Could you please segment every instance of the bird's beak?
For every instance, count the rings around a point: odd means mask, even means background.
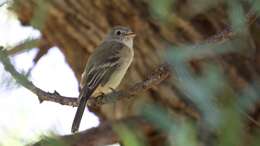
[[[135,37],[137,35],[133,32],[128,32],[126,35],[126,36],[131,37]]]

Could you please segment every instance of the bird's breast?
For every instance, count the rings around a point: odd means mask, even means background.
[[[125,52],[120,52],[122,53],[119,62],[120,60],[120,64],[111,75],[110,78],[105,85],[102,86],[98,88],[96,92],[101,92],[106,94],[112,91],[111,88],[114,89],[116,89],[117,88],[124,77],[129,67],[133,60],[134,54],[133,50],[132,48],[128,48],[128,50],[123,51]]]

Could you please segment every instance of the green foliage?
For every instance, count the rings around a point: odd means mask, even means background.
[[[231,104],[229,107],[222,109],[222,114],[221,119],[223,119],[221,122],[219,129],[219,146],[227,146],[236,145],[240,145],[242,141],[242,132],[243,127],[242,122],[243,122],[241,118],[241,113],[237,110]]]
[[[180,120],[179,117],[175,116],[168,111],[162,107],[158,105],[151,105],[151,104],[143,107],[140,111],[144,118],[150,122],[156,127],[160,130],[169,135],[168,138],[168,142],[170,145],[179,146],[185,146],[187,145],[194,146],[198,145],[198,140],[196,136],[195,123],[192,121],[185,119]]]
[[[164,131],[168,132],[175,131],[172,129],[177,129],[176,124],[176,123],[173,117],[169,116],[165,109],[157,105],[147,105],[143,107],[142,106],[141,112],[143,116],[144,117],[149,121],[151,122],[160,129]]]
[[[162,20],[167,19],[167,16],[168,18],[171,11],[171,7],[174,2],[174,0],[160,0],[162,1],[155,0],[151,0],[150,5],[151,11],[154,15],[156,17],[161,19]]]
[[[154,104],[143,107],[142,108],[141,112],[144,117],[162,131],[168,133],[169,137],[170,145],[185,146],[189,145],[196,146],[200,145],[198,137],[208,135],[201,130],[197,130],[201,128],[206,129],[209,135],[214,133],[216,141],[209,138],[205,138],[211,142],[210,145],[229,146],[241,145],[245,142],[243,138],[246,132],[245,123],[248,109],[258,100],[259,92],[256,90],[259,89],[259,82],[258,78],[243,89],[237,91],[233,89],[231,84],[227,79],[227,75],[223,73],[223,68],[214,59],[205,61],[201,64],[203,69],[199,74],[194,72],[191,68],[189,61],[194,59],[213,58],[215,56],[233,53],[243,54],[244,49],[246,45],[244,38],[246,38],[248,33],[247,26],[246,13],[243,7],[243,2],[238,0],[230,0],[225,2],[228,10],[228,15],[230,22],[232,31],[237,35],[231,39],[219,42],[209,41],[209,42],[193,45],[182,45],[181,47],[171,46],[165,56],[166,60],[170,63],[178,82],[177,86],[184,94],[185,92],[187,98],[194,103],[201,113],[202,117],[200,120],[201,124],[199,125],[185,118],[180,118],[160,105]],[[156,4],[153,0],[151,7],[155,14],[163,20],[172,18],[171,9],[169,5],[173,4],[173,1],[157,1]],[[259,1],[253,1],[252,9],[259,11]],[[259,140],[255,137],[255,143],[252,145],[259,145]]]
[[[252,146],[259,146],[260,144],[260,138],[259,140],[260,135],[260,131],[258,128],[257,132],[256,130],[253,136],[254,141],[253,142],[251,145]]]
[[[43,29],[48,13],[49,7],[49,1],[47,0],[37,0],[36,3],[36,8],[34,9],[34,13],[33,17],[31,21],[31,25],[36,28],[40,30]]]
[[[231,24],[231,26],[234,32],[243,33],[247,32],[246,31],[246,19],[244,11],[242,5],[239,0],[231,0],[227,1],[229,7],[228,11],[229,9],[229,17]]]
[[[138,135],[137,131],[132,129],[126,125],[120,124],[116,124],[118,125],[114,125],[113,128],[119,136],[122,141],[124,146],[144,146],[144,142],[143,140],[141,141],[140,137],[136,136]]]
[[[41,141],[40,142],[33,144],[36,146],[69,146],[69,143],[67,143],[63,140],[58,138],[58,136],[57,138],[55,134],[51,134],[49,135],[42,136],[40,137]]]
[[[252,5],[255,11],[256,11],[258,15],[259,17],[260,11],[260,1],[258,0],[250,0],[252,1]]]
[[[49,8],[50,8],[49,2],[52,2],[48,0],[36,0],[34,5],[34,9],[33,16],[32,16],[30,24],[35,28],[39,30],[42,30],[45,24],[45,22],[47,18],[49,12]],[[23,0],[13,0],[13,2],[9,7],[10,10],[16,11],[27,2]]]

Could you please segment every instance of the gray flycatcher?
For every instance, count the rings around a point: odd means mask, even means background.
[[[90,96],[96,96],[102,94],[106,94],[113,91],[113,89],[116,89],[120,83],[130,65],[133,59],[134,53],[133,46],[133,42],[135,34],[130,28],[121,26],[117,26],[112,29],[104,40],[94,51],[91,55],[88,60],[84,71],[82,75],[80,86],[81,91],[79,97],[79,106],[78,106],[71,130],[73,133],[77,131],[80,125],[80,123],[87,101]]]

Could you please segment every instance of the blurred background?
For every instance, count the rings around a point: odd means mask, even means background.
[[[137,35],[134,43],[135,55],[134,60],[128,72],[119,89],[124,89],[148,78],[150,73],[166,62],[171,72],[170,77],[152,88],[132,98],[101,106],[98,110],[89,108],[90,112],[85,112],[80,130],[85,130],[105,121],[125,119],[138,116],[149,122],[155,132],[148,134],[136,124],[124,124],[115,127],[121,143],[127,146],[146,146],[177,145],[181,146],[218,145],[224,146],[237,145],[260,145],[259,137],[260,115],[259,89],[260,57],[260,21],[258,17],[260,9],[260,0],[217,0],[213,1],[201,0],[113,0],[109,1],[103,0],[88,1],[84,0],[1,0],[0,5],[0,45],[6,49],[8,56],[16,69],[30,80],[38,87],[49,92],[57,91],[60,95],[78,97],[78,84],[87,59],[96,46],[100,44],[105,35],[110,28],[117,25],[129,26]],[[70,134],[70,128],[76,108],[51,102],[39,103],[37,96],[15,82],[11,75],[0,64],[0,116],[0,145],[23,145],[41,140],[43,134],[48,136]]]
[[[3,65],[0,63],[0,113],[1,117],[0,124],[0,146],[20,146],[38,140],[41,135],[50,135],[51,132],[59,134],[69,134],[74,115],[76,111],[76,108],[65,106],[50,102],[39,103],[37,96],[15,82],[15,81],[9,73],[5,72]],[[36,65],[33,60],[38,52],[36,47],[10,55],[10,58],[16,69],[23,73],[28,74],[29,79],[38,86],[46,91],[52,92],[55,90],[63,95],[78,97],[78,83],[72,71],[66,62],[62,52],[57,47],[53,47]],[[25,27],[18,21],[16,14],[8,10],[8,5],[4,5],[0,7],[0,45],[9,49],[28,40],[40,38],[41,35],[39,31],[29,26]],[[98,125],[98,118],[93,114],[86,111],[82,124],[80,128],[82,130]],[[1,4],[6,1],[0,1]]]

